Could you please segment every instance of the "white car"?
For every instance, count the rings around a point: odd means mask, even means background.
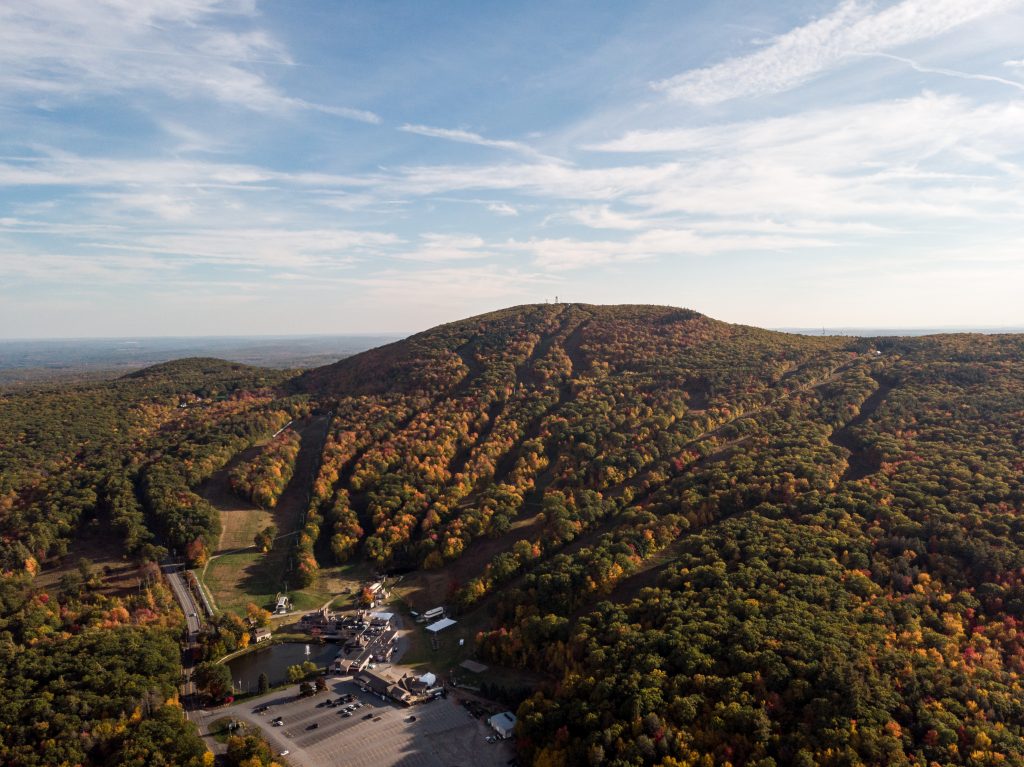
[[[290,754],[290,750],[286,749],[280,752],[279,751],[279,756],[286,756]]]

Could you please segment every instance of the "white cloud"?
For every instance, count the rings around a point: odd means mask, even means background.
[[[478,235],[425,233],[421,235],[421,247],[411,250],[398,252],[398,257],[405,260],[439,263],[440,262],[477,260],[491,257],[493,254],[484,250],[485,241]]]
[[[796,249],[828,247],[835,244],[826,239],[777,234],[751,235],[734,233],[710,236],[688,229],[652,228],[624,240],[589,241],[569,238],[531,239],[524,242],[512,241],[507,244],[508,249],[529,253],[538,267],[548,270],[559,271],[589,267],[616,262],[640,261],[661,256],[705,256],[722,253],[742,252],[789,251]]]
[[[254,3],[229,0],[95,0],[85,3],[74,0],[14,0],[0,6],[0,89],[8,101],[16,94],[45,103],[56,100],[74,101],[88,94],[114,94],[156,91],[180,100],[204,98],[260,112],[280,112],[307,109],[374,124],[381,119],[371,112],[342,106],[320,104],[289,96],[270,83],[253,65],[290,67],[294,63],[284,48],[266,32],[257,29],[237,31],[211,28],[211,24],[227,17],[255,21]]]
[[[708,67],[688,71],[652,85],[674,98],[698,104],[713,104],[736,98],[781,92],[799,85],[821,73],[839,65],[851,55],[882,52],[936,37],[986,16],[1021,6],[1022,0],[904,0],[875,12],[873,5],[855,0],[844,0],[833,12],[824,17],[774,38],[761,50],[751,54],[734,57]]]
[[[237,227],[214,230],[198,230],[161,234],[151,234],[119,242],[97,242],[95,248],[102,250],[125,250],[170,256],[182,264],[208,263],[269,269],[298,269],[349,268],[360,255],[378,255],[383,248],[400,243],[400,238],[390,233],[341,229],[306,229]]]
[[[507,203],[491,203],[487,205],[487,210],[501,216],[518,216],[519,212],[517,208]]]
[[[268,184],[339,187],[365,187],[375,184],[373,176],[342,176],[324,173],[299,172],[293,173],[268,169],[257,165],[185,159],[131,159],[83,156],[49,147],[37,147],[38,155],[0,161],[0,186],[53,186],[62,187],[83,186],[88,187],[121,186],[134,189],[147,186],[158,187],[178,186],[191,188],[202,187],[217,187],[252,188]]]
[[[775,119],[729,123],[699,128],[630,132],[621,138],[590,148],[606,152],[675,152],[678,171],[652,187],[626,196],[627,201],[654,214],[678,211],[711,216],[777,216],[839,220],[851,216],[880,221],[899,215],[973,217],[996,213],[990,201],[1002,200],[1000,213],[1020,207],[1008,190],[1020,181],[1018,126],[1024,123],[1024,101],[978,105],[959,97],[926,94],[909,99],[816,110]]]
[[[544,272],[490,264],[474,266],[460,264],[412,271],[405,269],[390,269],[377,271],[365,276],[353,276],[345,280],[347,284],[358,287],[374,300],[407,309],[411,306],[422,307],[432,315],[436,314],[439,307],[463,306],[468,296],[477,302],[489,303],[491,308],[497,308],[511,300],[522,300],[524,296],[534,295],[537,302],[547,295],[547,291],[558,279]]]
[[[496,190],[515,190],[544,197],[559,197],[569,199],[609,200],[630,193],[658,186],[678,171],[679,166],[674,163],[645,166],[640,165],[603,168],[583,168],[555,162],[488,165],[427,165],[401,168],[394,174],[376,179],[382,188],[396,194],[427,195],[469,189]]]
[[[962,79],[998,83],[1024,91],[1024,83],[992,75],[964,72],[947,68],[927,66],[907,58],[884,53],[873,53],[868,55],[891,60],[906,64],[917,72],[935,74]]]
[[[616,211],[606,204],[596,206],[585,206],[571,210],[568,214],[569,219],[591,228],[598,229],[639,230],[651,227],[653,222],[649,219]]]
[[[399,127],[400,131],[428,137],[438,138],[485,147],[508,150],[532,156],[541,156],[538,152],[528,145],[517,141],[488,139],[477,133],[459,129],[452,129],[440,128],[422,125],[406,124]]]

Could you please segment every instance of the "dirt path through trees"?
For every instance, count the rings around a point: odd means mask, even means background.
[[[874,414],[893,388],[892,384],[884,379],[875,377],[879,387],[865,399],[861,406],[859,414],[844,426],[833,431],[829,438],[831,443],[847,450],[850,454],[847,460],[847,467],[841,477],[841,481],[857,481],[878,471],[881,466],[881,458],[877,451],[865,445],[854,431]]]

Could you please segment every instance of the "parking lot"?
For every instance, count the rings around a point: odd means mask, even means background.
[[[259,726],[277,754],[285,749],[290,752],[286,759],[290,764],[303,767],[322,767],[342,765],[376,767],[387,765],[442,767],[489,765],[504,767],[514,754],[509,743],[487,743],[487,736],[493,734],[485,723],[472,717],[453,697],[407,708],[383,701],[372,693],[362,692],[349,677],[328,679],[328,693],[298,700],[290,694],[278,693],[231,707],[230,716]],[[342,715],[342,706],[332,708],[322,705],[326,698],[336,699],[346,693],[354,695],[354,701],[364,704],[348,717]],[[269,711],[258,715],[255,710],[261,704],[270,705]],[[281,727],[270,724],[277,716],[283,719]]]

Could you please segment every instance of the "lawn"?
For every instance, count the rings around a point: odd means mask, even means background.
[[[416,623],[407,611],[403,611],[403,619],[407,625],[411,625],[414,629],[406,636],[410,643],[409,649],[403,654],[400,662],[404,665],[419,667],[440,674],[446,674],[463,660],[475,656],[475,640],[477,633],[490,627],[491,621],[482,611],[475,611],[459,618],[455,626],[438,633],[436,637],[436,650],[430,634],[425,628],[426,624]],[[459,639],[464,640],[464,644],[460,647]]]
[[[273,610],[277,594],[286,592],[288,585],[286,581],[288,550],[284,546],[267,554],[250,551],[217,556],[207,566],[203,579],[219,610],[229,610],[244,616],[247,605],[252,602],[266,609]],[[334,609],[353,609],[362,582],[369,574],[365,567],[357,564],[322,569],[314,583],[310,588],[287,592],[295,610],[314,611],[330,601]]]
[[[308,589],[297,591],[287,591],[288,584],[285,579],[286,563],[284,552],[279,556],[252,551],[220,556],[210,561],[203,579],[219,610],[230,610],[244,616],[247,604],[254,602],[265,609],[273,610],[277,594],[287,592],[296,610],[315,610],[331,599],[333,594],[318,587],[318,582]]]

